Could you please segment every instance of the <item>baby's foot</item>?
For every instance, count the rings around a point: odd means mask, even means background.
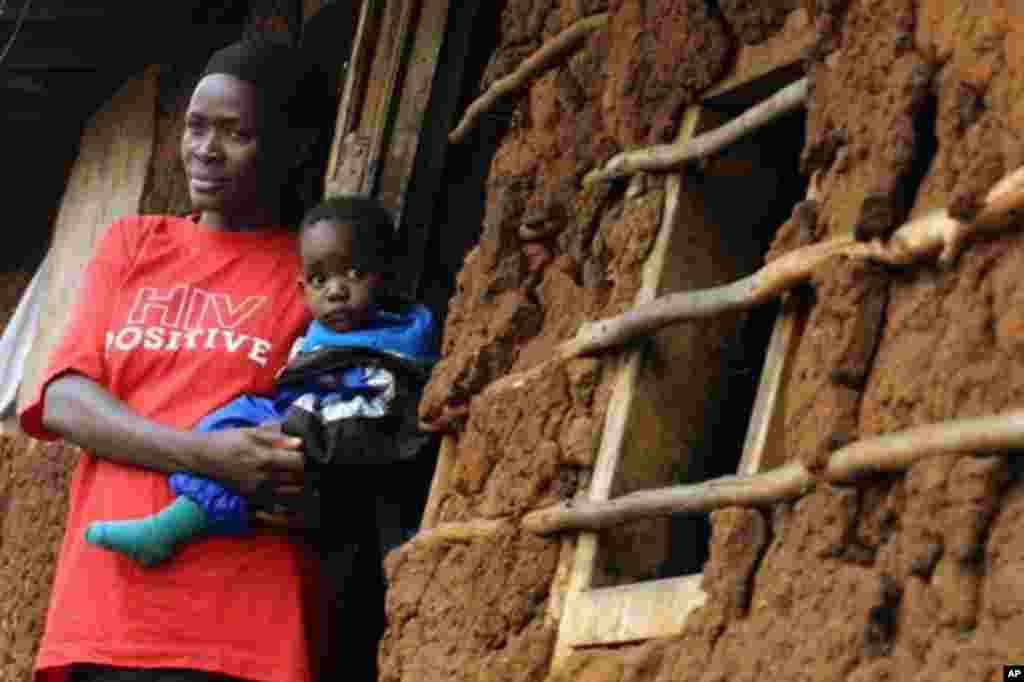
[[[206,516],[201,507],[187,497],[181,495],[169,506],[157,513],[139,519],[92,522],[88,527],[85,536],[89,543],[119,552],[146,566],[152,566],[165,560],[172,555],[177,545],[199,534],[206,527]]]

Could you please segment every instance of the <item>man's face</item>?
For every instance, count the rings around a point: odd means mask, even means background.
[[[201,213],[202,222],[217,226],[245,226],[245,221],[274,206],[276,196],[266,194],[269,176],[265,121],[262,99],[255,85],[226,74],[211,74],[201,80],[194,91],[185,116],[185,128],[181,145],[181,153],[193,208]],[[268,196],[275,200],[267,202]]]
[[[382,273],[367,269],[368,257],[361,252],[351,225],[326,220],[322,220],[303,228],[300,239],[300,250],[303,266],[303,273],[300,279],[311,314],[326,327],[338,333],[365,326],[374,309],[383,279]]]

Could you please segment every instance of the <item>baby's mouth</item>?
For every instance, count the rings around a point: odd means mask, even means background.
[[[353,317],[349,311],[335,311],[325,316],[324,321],[327,325],[333,328],[343,327],[347,328],[351,326]]]

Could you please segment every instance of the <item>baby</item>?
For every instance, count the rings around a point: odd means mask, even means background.
[[[417,403],[434,361],[434,322],[428,307],[395,299],[388,291],[397,261],[395,230],[389,213],[376,201],[365,197],[346,196],[329,199],[310,211],[303,220],[298,240],[303,271],[299,281],[314,320],[293,347],[288,365],[278,374],[273,397],[241,396],[206,416],[195,427],[201,432],[281,421],[284,432],[303,437],[306,482],[302,505],[307,526],[319,529],[322,504],[338,495],[338,472],[380,472],[379,464],[412,463],[431,437],[417,429]],[[167,479],[178,498],[164,509],[141,519],[92,522],[85,533],[88,542],[126,555],[148,567],[169,558],[179,545],[205,533],[245,533],[251,528],[247,500],[216,481],[177,472]],[[382,535],[391,532],[392,538],[381,540],[384,547],[398,545],[410,524],[402,517],[403,498],[387,492],[401,491],[401,485],[385,485],[386,489],[358,496],[376,507],[370,511]],[[363,488],[382,484],[379,475],[364,476]],[[358,482],[359,476],[346,476],[348,483]]]

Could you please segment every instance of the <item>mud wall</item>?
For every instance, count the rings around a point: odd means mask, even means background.
[[[424,537],[388,557],[390,626],[381,649],[382,680],[546,680],[560,608],[559,554],[571,551],[571,539],[541,539],[518,532],[516,521],[525,511],[571,495],[588,477],[617,359],[587,360],[515,383],[494,381],[537,364],[582,321],[628,306],[658,221],[658,186],[636,201],[624,199],[619,189],[584,192],[580,175],[619,149],[661,141],[673,134],[681,107],[727,73],[738,46],[770,39],[798,2],[509,0],[502,13],[497,50],[482,86],[507,73],[537,46],[582,15],[608,10],[610,23],[573,57],[535,82],[510,110],[511,124],[491,164],[483,236],[464,264],[445,331],[444,354],[421,410],[426,420],[448,425],[452,467],[438,478],[439,523],[492,520],[497,530],[476,539]],[[729,509],[715,513],[710,558],[703,571],[707,604],[692,614],[682,635],[631,646],[577,651],[551,680],[609,682],[753,680],[999,680],[1003,663],[1024,661],[1023,554],[1016,525],[1024,513],[1024,486],[1007,458],[979,458],[966,453],[918,463],[906,474],[867,481],[856,487],[819,486],[798,501],[766,510]],[[811,11],[816,39],[804,62],[811,84],[803,174],[818,173],[823,190],[817,222],[801,241],[854,231],[863,237],[884,236],[907,217],[943,205],[968,218],[995,179],[1022,162],[1020,11],[1011,2],[822,0],[798,4]],[[927,265],[899,272],[837,260],[813,279],[813,307],[786,395],[787,454],[816,467],[850,440],[936,420],[995,412],[1020,405],[1024,381],[1018,279],[1024,248],[1020,235],[1011,234],[972,245],[948,271]],[[777,248],[787,248],[795,228],[786,226]]]
[[[31,637],[38,631],[38,611],[34,609],[23,610],[22,595],[31,595],[28,600],[38,600],[40,588],[33,584],[36,578],[35,566],[21,560],[25,548],[40,541],[48,533],[45,520],[24,534],[7,534],[7,517],[21,515],[26,501],[24,491],[27,486],[41,485],[43,490],[51,490],[53,470],[49,467],[39,473],[37,480],[28,483],[17,465],[16,439],[0,436],[0,577],[0,603],[5,605],[0,621],[0,680],[25,678],[8,678],[7,669],[25,670],[25,661],[31,657],[33,648],[31,641],[26,646],[19,646],[28,632]],[[32,271],[13,270],[0,273],[0,325],[5,325],[15,310],[21,295],[31,280]],[[59,542],[59,534],[53,541],[52,548]],[[7,609],[7,603],[12,603],[13,608]]]

